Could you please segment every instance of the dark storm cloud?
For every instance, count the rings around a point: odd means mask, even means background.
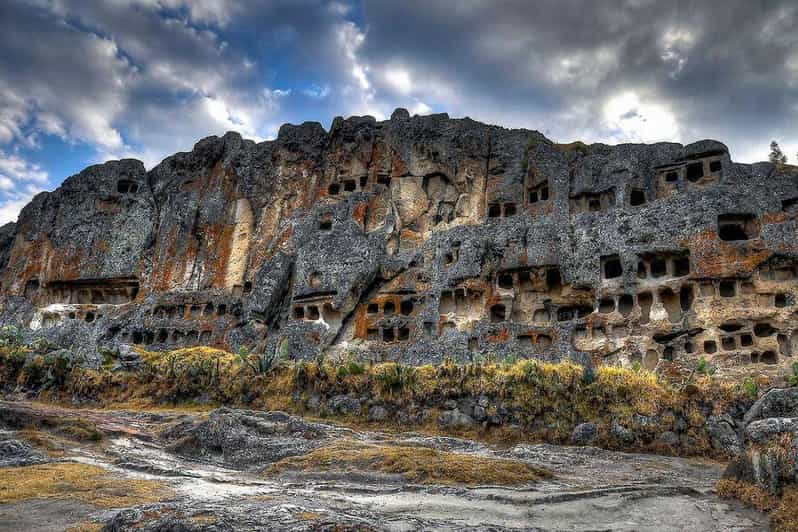
[[[456,98],[457,112],[504,122],[535,127],[567,140],[587,135],[595,140],[654,139],[648,131],[642,136],[636,124],[611,124],[605,115],[607,101],[624,93],[634,93],[644,109],[648,103],[675,117],[678,141],[713,135],[738,143],[755,143],[761,153],[772,135],[780,135],[787,141],[798,143],[796,127],[798,92],[798,6],[793,2],[572,2],[368,2],[364,11],[369,30],[362,54],[369,64],[403,64],[421,84],[426,79],[448,86]],[[664,126],[663,137],[674,137]]]
[[[539,129],[558,141],[582,140],[610,142],[671,140],[685,142],[712,136],[728,143],[736,160],[764,159],[770,139],[778,139],[793,159],[798,148],[798,5],[793,0],[677,2],[461,1],[183,0],[7,0],[0,4],[0,220],[10,219],[25,199],[42,186],[55,186],[64,176],[58,165],[41,162],[58,159],[58,146],[83,146],[89,154],[86,164],[112,157],[137,156],[150,166],[172,151],[188,149],[197,138],[233,129],[257,140],[273,136],[281,123],[314,119],[328,125],[334,115],[371,114],[383,119],[398,105],[417,113],[440,111],[508,126]]]

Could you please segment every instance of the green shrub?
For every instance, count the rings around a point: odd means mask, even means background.
[[[61,388],[66,382],[67,378],[75,365],[74,362],[74,355],[68,351],[61,350],[50,353],[44,356],[44,363],[47,373],[47,378],[46,387],[56,386]]]
[[[591,385],[595,380],[595,372],[592,364],[587,364],[583,367],[582,376],[582,383],[587,386]]]
[[[741,386],[746,393],[748,395],[755,398],[758,394],[758,386],[756,382],[751,377],[747,377],[743,382]]]
[[[375,380],[383,393],[392,394],[396,392],[407,391],[412,391],[415,387],[418,381],[418,377],[415,368],[411,366],[405,366],[398,364],[388,363],[379,368],[375,376]]]
[[[715,369],[704,357],[700,357],[696,364],[696,371],[701,374],[706,375],[712,375],[715,373]]]
[[[18,328],[13,325],[6,325],[1,327],[0,328],[0,347],[11,349],[21,349],[25,348],[22,332]]]
[[[350,375],[360,375],[364,374],[366,369],[364,365],[354,360],[350,360],[347,364],[347,370]]]
[[[798,362],[794,362],[792,365],[792,369],[793,373],[787,379],[790,386],[798,386]]]

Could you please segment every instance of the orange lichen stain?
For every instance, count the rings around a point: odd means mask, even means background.
[[[279,251],[287,251],[290,240],[293,233],[293,227],[289,224],[270,245],[267,251],[264,255],[264,260],[269,260]]]
[[[400,240],[403,242],[411,242],[417,247],[423,244],[424,239],[422,234],[413,230],[405,228],[400,231]]]
[[[111,214],[117,214],[121,212],[121,206],[119,201],[107,199],[99,199],[99,198],[95,200],[95,207],[98,212],[106,213]]]
[[[476,291],[480,292],[485,290],[487,283],[481,279],[477,278],[469,278],[464,281],[459,285],[470,290]]]
[[[48,249],[44,252],[47,259],[46,269],[50,279],[65,280],[79,279],[83,277],[92,276],[91,264],[87,264],[84,249],[52,249],[47,241]]]
[[[279,248],[285,246],[289,241],[293,233],[293,226],[288,226],[280,235],[277,240],[277,247]]]
[[[589,328],[593,329],[597,325],[604,325],[606,322],[605,318],[594,314],[589,314],[585,319],[585,323]]]
[[[448,316],[441,315],[439,316],[438,329],[438,336],[439,336],[443,333],[444,325],[449,321],[447,317]]]
[[[409,174],[409,170],[407,165],[396,151],[392,149],[391,158],[391,173],[393,177],[399,177]]]
[[[701,277],[727,277],[750,273],[763,261],[769,257],[770,253],[765,247],[761,240],[746,241],[742,243],[730,243],[719,240],[715,231],[708,229],[682,244],[690,249],[696,268],[695,275]]]
[[[221,224],[208,229],[212,235],[212,240],[216,246],[217,252],[217,259],[213,267],[214,276],[212,282],[213,288],[221,288],[225,287],[225,280],[227,272],[227,266],[231,256],[234,239],[235,225],[231,224]]]
[[[172,268],[170,268],[169,252],[174,249],[177,235],[177,226],[172,226],[163,239],[159,238],[156,244],[156,256],[154,260],[152,285],[155,291],[167,291],[170,287],[172,272]]]
[[[486,341],[489,343],[500,343],[505,342],[509,340],[509,332],[507,328],[503,328],[496,334],[487,336]]]
[[[486,306],[489,308],[494,305],[497,304],[502,303],[502,301],[501,297],[496,294],[492,293],[492,289],[491,291],[491,292],[486,299]],[[492,288],[492,284],[491,287]]]
[[[366,166],[366,168],[380,168],[383,156],[383,144],[379,142],[374,142],[372,145],[372,149],[368,159],[364,158],[364,163]]]
[[[783,223],[790,220],[791,218],[789,214],[785,212],[769,212],[763,214],[760,219],[761,226]]]
[[[366,316],[366,304],[361,304],[356,308],[355,313],[354,336],[355,338],[366,339],[367,337],[368,322]]]
[[[365,228],[366,215],[368,210],[368,202],[359,202],[354,208],[352,212],[352,219]]]
[[[545,215],[553,213],[554,209],[554,203],[551,197],[546,201],[539,201],[536,203],[530,204],[526,204],[526,210],[532,214],[541,215]]]

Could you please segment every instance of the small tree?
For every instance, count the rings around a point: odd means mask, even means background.
[[[787,161],[787,157],[781,150],[777,142],[775,140],[771,142],[770,147],[769,162],[776,164],[785,164]]]

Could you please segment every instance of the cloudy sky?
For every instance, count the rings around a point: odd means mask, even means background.
[[[149,169],[171,152],[189,150],[197,139],[233,129],[254,140],[273,139],[281,123],[317,120],[328,128],[333,116],[370,114],[381,120],[399,105],[419,114],[442,112],[506,126],[539,130],[556,141],[618,142],[690,141],[713,137],[728,143],[734,160],[745,162],[766,159],[770,140],[777,139],[793,162],[798,160],[798,1],[733,0],[695,1],[618,0],[613,2],[452,0],[353,1],[287,0],[1,0],[0,5],[0,223],[15,219],[20,208],[38,191],[49,190],[86,165],[122,157],[140,158]]]

